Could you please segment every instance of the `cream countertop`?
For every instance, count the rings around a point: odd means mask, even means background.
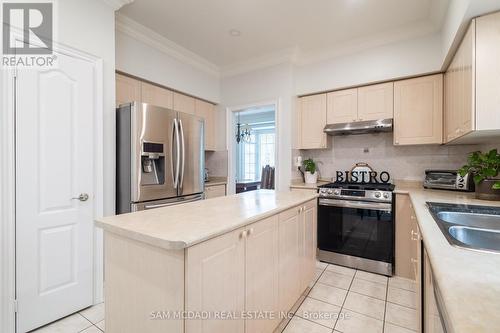
[[[100,227],[107,231],[129,238],[166,249],[181,249],[189,247],[214,237],[221,235],[304,203],[317,197],[316,193],[298,192],[278,192],[271,190],[258,190],[230,196],[221,197],[173,206],[103,218],[95,221],[96,226]]]
[[[320,186],[331,182],[332,181],[321,179],[319,179],[317,183],[313,184],[308,184],[304,183],[301,179],[296,179],[298,180],[292,180],[291,185],[290,183],[290,188],[303,189],[317,189],[319,185]]]
[[[396,189],[396,193],[409,194],[419,225],[425,247],[428,253],[436,283],[440,292],[446,322],[452,332],[498,332],[500,328],[500,254],[472,251],[451,246],[444,236],[425,205],[427,201],[460,204],[467,204],[500,207],[500,202],[476,200],[473,193],[467,193],[433,190],[426,190],[422,188],[408,187],[402,186]]]

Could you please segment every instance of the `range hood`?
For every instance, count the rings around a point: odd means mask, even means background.
[[[324,129],[325,133],[332,136],[343,135],[350,135],[371,133],[384,132],[391,132],[393,128],[393,119],[381,119],[383,120],[366,121],[362,121],[349,123],[333,124],[327,124]]]

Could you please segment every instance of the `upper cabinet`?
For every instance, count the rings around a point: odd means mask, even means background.
[[[153,85],[148,83],[142,82],[142,102],[166,108],[173,109],[173,92],[169,90]]]
[[[445,74],[445,110],[444,143],[479,143],[500,136],[500,114],[498,110],[500,105],[500,63],[497,58],[500,53],[500,12],[473,19],[462,41]]]
[[[140,81],[124,75],[116,74],[116,104],[117,108],[120,104],[123,104],[129,102],[136,101],[141,102],[141,83]]]
[[[358,121],[358,89],[349,89],[345,90],[335,91],[327,94],[327,123],[330,124],[345,123]]]
[[[326,124],[327,116],[327,98],[326,94],[319,94],[317,95],[307,96],[299,99],[298,122],[298,149],[318,149],[327,148],[327,138],[323,130]]]
[[[362,87],[358,89],[358,120],[361,121],[377,120],[382,119],[393,119],[394,101],[394,86],[393,82],[373,85]]]
[[[173,96],[173,109],[177,111],[183,112],[191,114],[195,114],[195,99],[192,97],[188,96],[175,92]]]
[[[195,102],[195,114],[205,120],[205,150],[214,151],[216,150],[216,144],[215,121],[215,106],[210,103],[196,99]]]
[[[195,114],[205,120],[205,150],[210,151],[215,151],[217,147],[216,142],[216,128],[217,126],[215,105],[177,92],[172,91],[163,87],[136,79],[123,74],[116,74],[116,105],[135,101],[141,103],[146,103],[174,110],[191,114]]]
[[[327,124],[337,124],[364,121],[369,121],[383,119],[393,119],[393,82],[379,84],[350,89],[335,91],[327,94]]]
[[[442,144],[443,122],[443,74],[437,74],[435,75],[427,76],[394,82],[394,145]]]

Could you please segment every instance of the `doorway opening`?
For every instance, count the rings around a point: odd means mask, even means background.
[[[235,193],[245,192],[260,189],[275,189],[277,145],[276,124],[276,104],[254,106],[236,110],[233,113],[233,120],[232,124],[233,132],[232,136],[234,157],[233,170],[235,177],[234,189]]]

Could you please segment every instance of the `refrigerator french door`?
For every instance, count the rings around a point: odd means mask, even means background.
[[[155,208],[191,201],[201,200],[204,189],[203,175],[204,165],[204,120],[196,116],[144,103],[134,102],[122,105],[117,110],[117,155],[116,214]]]

